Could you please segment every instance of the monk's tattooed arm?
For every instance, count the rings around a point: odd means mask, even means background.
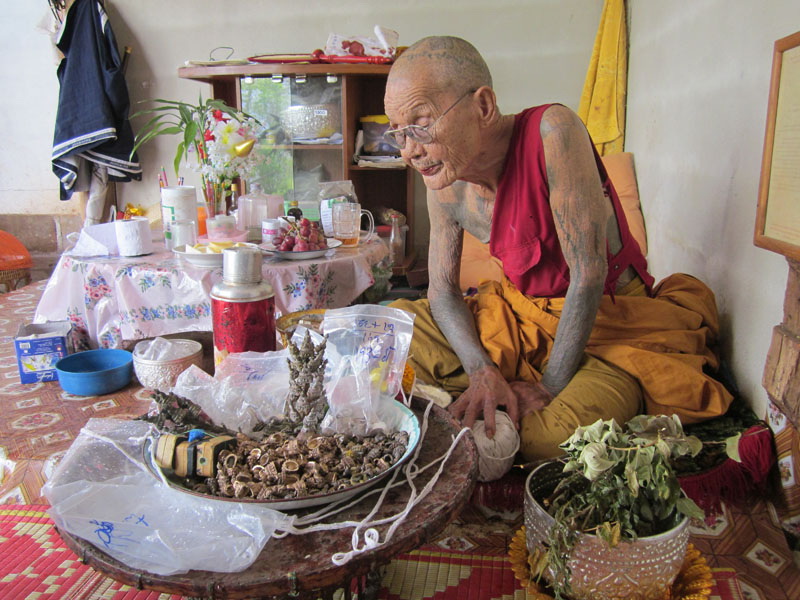
[[[551,206],[562,251],[570,272],[570,281],[554,344],[542,383],[554,396],[569,383],[579,366],[596,317],[608,268],[606,254],[606,230],[610,208],[604,197],[588,134],[576,115],[565,107],[556,105],[548,109],[542,121],[541,130],[545,151]]]
[[[463,203],[464,186],[451,186],[439,191],[428,190],[428,206],[431,232],[428,262],[429,266],[429,280],[428,295],[432,312],[437,324],[458,356],[467,373],[492,363],[480,344],[473,317],[464,300],[460,288],[460,265],[462,246],[462,228],[453,216],[454,203]]]

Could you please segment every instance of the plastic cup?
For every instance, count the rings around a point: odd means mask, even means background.
[[[170,223],[170,229],[174,248],[181,246],[194,246],[197,242],[197,223],[193,220],[178,220]]]
[[[235,217],[228,215],[218,215],[212,218],[208,218],[206,221],[207,232],[209,240],[219,240],[232,238],[236,232],[236,221]]]
[[[161,189],[162,226],[164,231],[165,243],[168,250],[172,250],[174,246],[170,229],[170,222],[178,220],[197,220],[197,199],[196,188],[193,186],[168,186]]]
[[[198,236],[203,236],[207,234],[206,221],[208,216],[206,207],[204,204],[198,203],[197,208],[197,222]]]

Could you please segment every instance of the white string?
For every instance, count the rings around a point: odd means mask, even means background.
[[[411,510],[427,496],[437,482],[448,459],[461,439],[469,429],[464,427],[452,439],[450,446],[446,452],[419,469],[416,464],[421,447],[421,442],[417,447],[412,458],[403,470],[406,476],[405,481],[396,481],[400,470],[394,472],[388,484],[381,489],[371,490],[356,498],[343,500],[326,506],[317,511],[298,518],[283,530],[274,533],[273,537],[280,538],[290,534],[301,535],[307,533],[353,527],[350,551],[334,553],[331,558],[332,562],[338,566],[344,565],[357,555],[385,544],[390,541],[398,527],[404,522]],[[392,489],[407,483],[411,489],[406,506],[401,512],[373,521],[375,514],[379,511],[388,492]],[[336,514],[362,502],[380,491],[379,497],[367,516],[362,521],[346,521],[334,523],[317,523],[321,520]],[[414,483],[415,478],[439,463],[439,468],[419,493]],[[428,400],[423,416],[421,428],[420,440],[424,439],[428,426],[428,419],[433,403]],[[391,523],[382,541],[377,527]]]

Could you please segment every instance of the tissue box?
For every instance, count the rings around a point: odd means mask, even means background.
[[[57,380],[56,364],[60,359],[66,357],[68,353],[68,340],[72,324],[68,321],[56,321],[47,323],[20,325],[14,341],[21,383],[34,383],[42,381]]]

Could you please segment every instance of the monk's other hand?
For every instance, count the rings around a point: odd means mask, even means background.
[[[495,412],[499,406],[504,406],[512,422],[518,426],[519,420],[518,404],[517,397],[506,380],[495,366],[486,366],[472,372],[469,377],[470,381],[469,387],[463,392],[459,398],[448,407],[448,411],[455,417],[461,420],[464,426],[471,428],[477,419],[483,416],[487,438],[493,439],[496,429]]]
[[[522,381],[514,381],[509,384],[517,399],[519,419],[518,427],[520,425],[523,418],[527,415],[541,410],[548,406],[553,399],[553,395],[540,383],[533,383]]]

